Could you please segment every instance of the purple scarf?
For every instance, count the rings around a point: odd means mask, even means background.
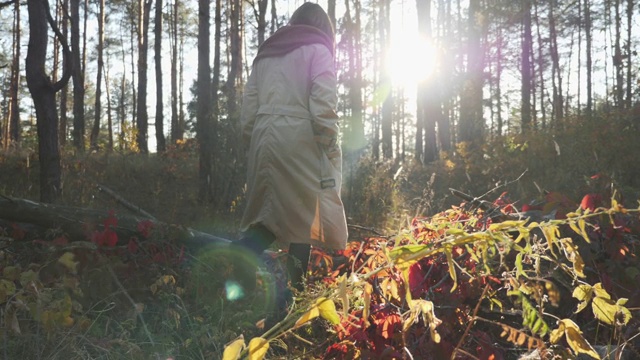
[[[268,57],[278,57],[283,56],[296,49],[302,46],[317,43],[321,44],[327,47],[334,56],[334,47],[332,39],[322,31],[314,27],[305,25],[287,25],[279,29],[260,46],[257,55],[254,60],[254,63],[260,59]]]

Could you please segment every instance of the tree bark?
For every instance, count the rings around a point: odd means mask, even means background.
[[[163,87],[162,64],[162,30],[163,4],[162,0],[157,0],[155,8],[154,31],[154,48],[155,62],[156,94],[155,127],[157,150],[158,153],[163,153],[166,149],[166,144],[164,132],[164,119],[163,110],[164,106],[163,99]]]
[[[387,62],[387,55],[390,43],[390,0],[383,0],[381,5],[380,14],[381,27],[380,28],[380,41],[384,50],[382,52],[382,62],[380,68],[381,73],[380,78],[380,84],[379,88],[384,92],[382,103],[381,131],[382,139],[382,155],[384,159],[391,159],[393,155],[393,140],[392,135],[393,113],[393,108],[392,85]]]
[[[459,141],[472,144],[472,148],[482,143],[483,139],[483,111],[482,96],[484,64],[481,40],[481,35],[483,31],[483,24],[479,22],[484,18],[481,13],[481,5],[479,0],[470,0],[468,11],[468,23],[467,30],[468,42],[467,51],[466,78],[463,85],[463,93],[460,100]]]
[[[38,146],[40,169],[40,197],[42,202],[52,203],[56,201],[61,191],[61,177],[60,154],[58,142],[58,115],[56,109],[55,93],[65,86],[71,75],[69,61],[62,61],[67,65],[64,69],[62,78],[56,83],[52,83],[45,71],[45,65],[47,53],[48,35],[47,21],[51,26],[62,45],[65,59],[71,55],[65,39],[56,27],[49,11],[49,5],[47,0],[32,0],[28,3],[29,25],[30,33],[26,61],[26,68],[27,84],[33,99],[37,120]]]
[[[10,107],[9,126],[8,137],[5,137],[5,145],[7,145],[11,142],[18,144],[20,141],[21,134],[20,113],[19,93],[20,83],[20,69],[21,47],[20,43],[21,39],[20,14],[20,5],[19,1],[15,1],[14,24],[14,33],[13,56],[11,71],[10,102],[9,109]]]
[[[199,16],[198,27],[198,59],[197,82],[197,136],[199,147],[199,198],[201,202],[207,203],[211,200],[212,162],[212,146],[210,130],[211,124],[211,104],[210,57],[210,4],[209,0],[198,0],[198,7]]]
[[[522,6],[521,10],[522,14],[522,24],[521,53],[521,131],[524,135],[532,130],[532,82],[533,78],[532,73],[531,51],[532,45],[532,32],[531,9],[531,4],[530,0],[525,0],[521,2]]]
[[[552,101],[554,126],[561,128],[563,117],[564,116],[563,105],[562,76],[560,65],[557,38],[558,37],[555,24],[555,17],[554,10],[557,6],[557,0],[550,0],[548,16],[549,26],[549,33],[550,39],[549,43],[552,62],[552,77],[553,97]]]
[[[71,48],[73,59],[73,123],[73,145],[80,151],[85,151],[85,130],[84,107],[84,95],[85,95],[80,44],[79,12],[80,0],[71,0],[70,4],[71,18]]]
[[[67,143],[67,129],[68,119],[67,115],[68,109],[68,99],[69,87],[65,85],[61,91],[60,98],[60,108],[59,131],[59,142],[60,146],[65,146]],[[61,31],[65,38],[68,36],[68,19],[67,15],[69,7],[69,0],[64,0],[60,2],[61,9],[62,27]],[[63,56],[63,67],[67,66],[64,62],[69,62],[73,60]]]
[[[136,126],[137,124],[136,143],[139,151],[143,154],[148,154],[148,121],[147,98],[147,79],[148,57],[148,33],[152,0],[140,0],[140,13],[138,29],[138,92],[137,113]]]
[[[593,107],[593,101],[592,97],[593,93],[592,88],[592,73],[593,69],[592,62],[592,32],[591,9],[590,0],[584,0],[584,17],[586,40],[586,89],[587,93],[586,112],[588,118],[592,115]]]
[[[178,20],[179,0],[174,0],[172,12],[172,19],[170,27],[171,31],[171,68],[170,72],[171,90],[171,142],[174,144],[183,137],[181,127],[179,122],[178,107],[178,29]]]
[[[104,61],[103,57],[104,49],[104,35],[105,13],[105,0],[99,0],[98,27],[98,46],[97,50],[98,54],[97,65],[96,86],[96,90],[94,108],[95,113],[94,116],[94,121],[92,131],[90,137],[90,145],[93,150],[98,150],[98,138],[100,130],[101,108],[102,82],[102,78],[104,66]]]

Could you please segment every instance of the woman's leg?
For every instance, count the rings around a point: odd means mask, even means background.
[[[257,224],[252,226],[244,233],[242,235],[241,239],[236,242],[240,245],[250,250],[258,255],[262,254],[275,240],[275,235],[270,231],[262,224]]]
[[[310,256],[310,245],[308,244],[290,243],[287,263],[287,270],[292,287],[299,291],[304,291],[303,277],[307,270]]]

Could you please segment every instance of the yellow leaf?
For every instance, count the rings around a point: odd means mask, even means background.
[[[615,303],[610,299],[599,297],[594,297],[592,305],[593,312],[596,318],[601,321],[610,325],[614,325],[616,318],[617,313],[620,312],[624,315],[629,312],[629,317],[625,316],[623,317],[625,324],[630,318],[630,314],[629,310],[622,306]]]
[[[236,360],[240,358],[240,355],[244,348],[245,344],[243,335],[240,335],[239,337],[228,344],[225,347],[222,360]]]
[[[347,317],[348,315],[349,306],[349,302],[347,290],[347,279],[346,274],[344,274],[339,278],[338,295],[342,303],[343,309],[343,313],[344,317]]]
[[[572,296],[580,301],[581,301],[578,305],[575,313],[578,313],[586,308],[588,304],[591,300],[593,296],[593,290],[591,286],[587,284],[583,284],[576,287],[573,292]]]
[[[293,327],[294,329],[299,327],[319,316],[320,314],[318,306],[314,304],[311,308],[300,317],[296,322]]]
[[[257,337],[252,339],[249,343],[249,360],[263,360],[269,348],[269,343],[265,338]]]
[[[562,338],[564,334],[565,327],[564,323],[560,322],[558,328],[551,331],[549,341],[553,344],[555,344],[559,342]]]
[[[78,262],[74,261],[74,254],[70,252],[65,252],[58,260],[58,262],[65,266],[71,273],[75,274],[77,271],[77,266]]]
[[[452,256],[452,247],[450,246],[446,246],[446,244],[444,249],[449,269],[449,273],[452,279],[453,283],[453,285],[450,291],[451,293],[454,292],[457,287],[457,281],[456,270],[454,264],[454,262]]]
[[[320,316],[334,325],[340,324],[340,319],[336,309],[335,304],[332,299],[328,299],[321,297],[316,300],[316,304],[319,310]]]
[[[572,320],[568,319],[564,319],[560,321],[565,325],[565,331],[566,340],[569,345],[576,355],[582,353],[590,356],[596,359],[600,359],[599,355],[588,342],[584,338],[578,326]]]
[[[607,299],[611,299],[611,297],[606,290],[602,287],[602,283],[596,283],[593,287],[594,293],[595,291],[595,296]]]
[[[370,309],[371,296],[373,291],[372,286],[369,282],[365,283],[363,298],[364,306],[363,305],[362,317],[364,321],[365,325],[365,327],[369,327],[369,322],[368,320]]]

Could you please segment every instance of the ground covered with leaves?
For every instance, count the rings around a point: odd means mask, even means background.
[[[391,359],[514,359],[535,353],[541,358],[571,358],[580,354],[593,358],[639,357],[639,343],[640,275],[638,253],[640,225],[638,208],[625,208],[616,195],[604,199],[601,194],[586,194],[580,204],[573,204],[558,193],[549,193],[544,203],[516,209],[505,193],[493,202],[466,202],[429,217],[418,217],[395,235],[363,237],[350,242],[346,250],[330,254],[314,248],[306,292],[298,294],[284,319],[270,330],[264,327],[264,318],[273,310],[276,291],[283,291],[283,279],[276,277],[286,254],[274,252],[255,260],[224,245],[210,246],[191,254],[151,223],[140,223],[137,237],[120,240],[112,229],[118,226],[116,216],[108,216],[101,225],[87,231],[87,241],[69,242],[63,233],[37,231],[15,224],[3,226],[0,253],[3,350],[5,358],[155,358],[212,358]],[[256,291],[245,292],[234,279],[251,260],[259,265]]]

